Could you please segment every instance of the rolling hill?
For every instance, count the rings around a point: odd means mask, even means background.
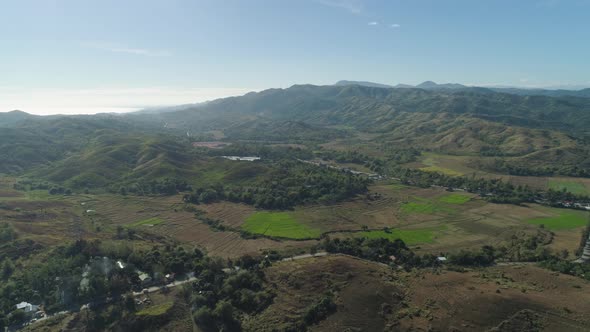
[[[69,116],[39,117],[20,112],[5,113],[0,118],[5,127],[0,133],[0,173],[18,173],[44,165],[42,173],[53,181],[65,181],[76,187],[102,184],[131,173],[135,178],[172,176],[181,177],[193,174],[192,161],[185,150],[186,135],[209,138],[214,131],[229,141],[303,143],[316,144],[366,135],[372,145],[415,149],[455,155],[504,157],[504,162],[516,166],[555,167],[561,165],[585,167],[590,159],[587,138],[590,134],[590,99],[573,97],[526,96],[494,92],[488,89],[464,89],[453,84],[440,89],[402,88],[385,88],[343,83],[335,86],[296,85],[286,89],[272,89],[195,105],[186,105],[161,112],[140,112],[122,115]],[[98,167],[103,169],[112,164],[110,173],[89,171]],[[424,82],[423,87],[440,86],[432,82]],[[77,174],[68,177],[63,174]]]

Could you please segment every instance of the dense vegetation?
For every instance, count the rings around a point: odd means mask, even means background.
[[[527,186],[516,185],[497,179],[488,179],[472,177],[466,177],[450,176],[440,173],[423,171],[416,169],[410,169],[398,166],[389,168],[388,172],[391,176],[399,178],[402,183],[422,187],[439,186],[454,190],[459,189],[478,194],[495,203],[509,203],[518,204],[526,202],[537,202],[556,206],[560,206],[563,201],[586,201],[590,199],[587,195],[576,195],[564,190],[557,190],[549,189],[545,191],[533,189]]]
[[[264,179],[250,186],[224,186],[220,184],[214,186],[197,188],[193,193],[184,196],[184,201],[196,204],[201,203],[208,203],[213,201],[225,199],[235,202],[242,202],[263,208],[276,209],[287,209],[296,205],[314,202],[329,203],[352,197],[357,194],[365,192],[370,181],[364,177],[323,167],[318,167],[295,161],[289,161],[285,160],[274,164]]]
[[[401,265],[408,269],[415,267],[429,267],[438,264],[436,256],[430,255],[419,256],[409,249],[403,241],[399,239],[392,241],[383,238],[373,239],[360,237],[343,239],[326,237],[322,242],[322,246],[328,253],[341,253],[387,264]]]
[[[225,274],[219,268],[217,273],[211,269],[205,273],[200,272],[197,281],[193,282],[186,295],[193,306],[197,308],[194,314],[194,320],[203,331],[218,331],[223,330],[240,331],[239,313],[255,314],[270,304],[274,296],[272,292],[263,288],[264,278],[261,268],[270,264],[270,260],[263,260],[255,259],[249,256],[245,256],[234,262],[240,270],[234,274]]]

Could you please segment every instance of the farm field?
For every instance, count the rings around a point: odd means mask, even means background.
[[[471,196],[464,194],[456,193],[452,193],[454,194],[450,194],[440,197],[439,200],[440,202],[454,204],[463,204],[471,200],[472,198]]]
[[[562,177],[563,176],[550,177],[542,176],[538,177],[534,176],[521,176],[491,173],[474,168],[473,164],[475,160],[484,160],[492,157],[472,156],[461,156],[447,155],[429,152],[424,152],[417,162],[406,164],[408,167],[421,169],[427,171],[434,171],[454,176],[467,176],[474,175],[486,178],[498,178],[516,185],[526,185],[532,188],[544,190],[549,189],[560,190],[564,188],[575,194],[590,194],[590,179],[584,178]]]
[[[128,225],[128,227],[150,226],[153,226],[161,224],[165,222],[165,221],[159,218],[153,217],[155,218],[151,218],[147,219],[132,223],[133,224]]]
[[[530,233],[538,231],[539,225],[526,221],[541,218],[557,218],[560,214],[569,210],[546,208],[535,205],[523,206],[491,204],[466,193],[449,193],[441,189],[423,189],[403,186],[395,183],[371,186],[371,192],[380,198],[370,200],[364,197],[332,205],[296,207],[293,211],[286,212],[300,225],[333,236],[342,238],[364,234],[375,237],[402,238],[420,251],[436,253],[461,249],[478,248],[485,244],[498,245],[510,239],[513,234],[520,232]],[[207,216],[233,228],[241,228],[251,215],[257,215],[256,209],[240,204],[222,202],[197,207],[207,212]],[[580,223],[568,228],[551,229],[555,234],[551,247],[561,250],[566,249],[572,253],[578,246],[580,233],[585,223]],[[384,227],[391,229],[392,233],[387,234],[383,232]],[[286,232],[282,235],[292,236]]]
[[[581,181],[568,180],[550,179],[548,182],[548,188],[555,190],[560,191],[564,189],[574,194],[579,194],[586,195],[590,194],[590,183],[586,183]]]
[[[478,248],[485,244],[499,245],[517,232],[535,232],[541,224],[555,233],[551,248],[574,252],[579,243],[580,232],[587,222],[588,213],[535,206],[522,206],[490,204],[468,193],[450,193],[438,188],[421,189],[393,183],[375,185],[370,188],[371,195],[360,196],[352,200],[331,205],[313,205],[297,207],[291,211],[258,211],[249,205],[227,202],[197,205],[187,208],[179,196],[161,197],[106,195],[86,195],[58,196],[45,195],[43,191],[17,192],[5,186],[1,187],[0,221],[8,221],[24,239],[30,239],[42,247],[61,243],[67,238],[112,239],[120,226],[135,230],[146,244],[158,238],[169,239],[200,247],[212,255],[224,257],[237,257],[245,253],[255,254],[267,250],[278,250],[290,253],[299,253],[318,243],[319,236],[325,233],[335,237],[366,236],[392,239],[401,238],[418,251],[435,253],[463,249]],[[241,229],[273,237],[286,238],[281,240],[267,238],[245,239],[238,234]],[[200,215],[230,228],[224,231],[217,230],[200,220]],[[384,233],[384,228],[390,229],[392,233]]]
[[[547,228],[551,230],[560,230],[576,228],[582,227],[586,225],[589,221],[588,212],[572,210],[560,209],[552,209],[555,215],[551,217],[538,218],[528,219],[527,222],[531,224],[538,225],[542,225]]]
[[[321,234],[319,230],[310,228],[301,223],[293,217],[291,213],[287,212],[256,212],[248,217],[242,226],[244,230],[254,234],[260,234],[269,236],[296,239],[303,239],[318,238]]]
[[[316,243],[315,240],[304,241],[274,240],[262,237],[255,239],[243,239],[237,231],[216,231],[195,216],[195,212],[185,209],[181,196],[157,197],[135,197],[127,196],[124,200],[115,195],[96,195],[84,205],[97,211],[95,215],[87,216],[116,230],[116,226],[130,227],[138,231],[165,238],[169,238],[187,244],[197,246],[207,251],[210,255],[224,257],[238,257],[245,254],[259,254],[265,250],[281,250],[297,252]],[[243,205],[236,204],[237,211],[242,211]],[[208,207],[204,205],[200,205],[195,208]]]

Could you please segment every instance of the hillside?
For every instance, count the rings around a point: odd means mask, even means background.
[[[520,96],[500,93],[475,91],[429,91],[421,89],[391,89],[368,87],[356,85],[332,86],[297,85],[287,89],[272,89],[237,97],[221,99],[193,109],[159,115],[161,119],[173,125],[194,128],[228,127],[237,121],[259,119],[301,121],[318,125],[344,125],[351,126],[359,130],[382,131],[392,124],[400,114],[411,113],[447,113],[455,115],[466,115],[511,125],[548,129],[587,131],[587,127],[590,122],[590,100],[570,97],[556,98],[541,96]]]
[[[504,161],[516,166],[530,164],[553,167],[562,163],[585,166],[590,157],[584,137],[590,134],[590,99],[570,97],[524,96],[494,92],[488,89],[463,89],[454,85],[444,85],[445,89],[395,88],[382,88],[343,83],[337,86],[297,85],[287,89],[272,89],[195,105],[186,105],[161,112],[141,112],[117,116],[111,115],[39,117],[20,112],[5,113],[1,118],[6,128],[0,133],[1,173],[16,173],[52,162],[58,162],[59,167],[83,173],[93,165],[96,156],[110,156],[102,150],[100,141],[111,134],[125,133],[130,140],[147,135],[168,135],[178,142],[188,135],[194,140],[224,139],[229,141],[272,142],[318,144],[360,137],[377,148],[392,146],[457,155],[508,157],[513,159]],[[153,174],[183,175],[190,174],[185,167],[186,159],[172,162],[161,158],[157,161],[167,166]],[[124,142],[123,152],[141,159],[142,144]],[[136,174],[150,167],[124,159],[115,169],[131,168]],[[50,167],[45,173],[57,181],[62,181],[65,177]],[[97,175],[93,182],[102,183],[111,175]],[[424,82],[421,87],[442,86],[432,82]],[[357,140],[356,144],[359,149],[366,148]]]

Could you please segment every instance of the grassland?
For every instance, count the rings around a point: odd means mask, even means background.
[[[407,187],[409,186],[399,183],[395,183],[384,186],[392,190],[401,190],[409,188]]]
[[[436,172],[445,174],[451,176],[461,176],[466,174],[455,167],[446,166],[446,164],[449,164],[447,159],[450,159],[437,154],[429,153],[424,153],[421,163],[427,166],[420,167],[421,170],[429,172]],[[451,159],[453,162],[449,165],[456,165],[455,160]]]
[[[392,270],[378,264],[343,256],[334,255],[323,257],[276,263],[266,270],[267,282],[274,287],[277,295],[270,306],[244,323],[244,331],[261,331],[286,330],[297,316],[304,312],[308,306],[318,301],[323,294],[337,288],[334,294],[338,310],[313,327],[313,331],[380,331],[387,330],[386,326],[393,326],[400,331],[443,331],[458,330],[455,326],[469,325],[460,331],[489,331],[508,319],[502,326],[517,326],[512,329],[497,329],[502,331],[587,331],[589,320],[587,313],[590,308],[590,284],[578,278],[553,272],[530,265],[510,266],[499,266],[462,272],[442,271],[434,273],[425,270],[408,272]],[[524,309],[532,309],[542,316],[545,329],[530,329],[522,327],[512,315]],[[581,298],[574,305],[572,298]]]
[[[435,234],[434,230],[430,229],[420,229],[412,230],[393,229],[389,231],[379,230],[381,231],[371,231],[363,232],[359,233],[360,236],[373,239],[376,238],[383,238],[392,241],[399,239],[403,240],[406,244],[411,245],[425,243],[432,243],[435,238]]]
[[[587,224],[589,219],[587,212],[570,210],[551,209],[555,216],[539,218],[534,218],[526,220],[529,224],[539,225],[543,225],[547,228],[553,230],[564,230],[581,227]]]
[[[160,304],[148,307],[137,312],[136,315],[141,316],[158,316],[162,315],[166,313],[171,309],[174,304],[175,303],[171,301]]]
[[[583,183],[565,180],[551,179],[548,182],[548,187],[551,189],[560,191],[564,189],[574,194],[580,194],[585,195],[590,193],[590,191]]]
[[[296,239],[301,239],[316,238],[322,234],[319,230],[311,228],[299,222],[288,212],[256,212],[247,218],[245,222],[242,226],[242,229],[251,233],[269,236]]]

